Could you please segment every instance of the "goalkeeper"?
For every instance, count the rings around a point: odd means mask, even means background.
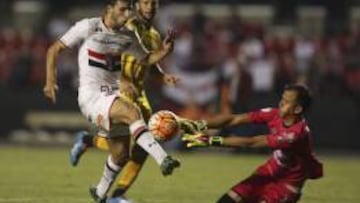
[[[314,156],[312,145],[312,135],[305,119],[303,115],[310,106],[311,102],[311,98],[307,89],[299,85],[290,85],[285,88],[278,108],[267,108],[243,114],[219,116],[207,121],[202,121],[200,126],[195,122],[187,121],[188,126],[192,126],[193,130],[204,129],[204,122],[210,128],[216,128],[240,125],[248,123],[253,123],[258,124],[262,123],[268,126],[270,134],[258,135],[250,137],[232,136],[223,137],[221,136],[208,136],[202,131],[192,134],[185,135],[182,139],[187,143],[187,147],[205,147],[209,146],[242,147],[256,148],[265,147],[273,149],[273,155],[267,162],[256,169],[254,173],[244,180],[234,186],[216,202],[220,203],[296,203],[300,198],[302,189],[307,179],[314,179],[322,177],[322,165]]]

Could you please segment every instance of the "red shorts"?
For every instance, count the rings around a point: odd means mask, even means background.
[[[251,203],[257,203],[261,201],[265,201],[267,203],[294,203],[298,201],[300,197],[300,193],[296,193],[290,190],[286,187],[286,183],[281,182],[277,182],[269,178],[255,174],[248,178],[233,187],[232,190],[241,196],[246,202]]]

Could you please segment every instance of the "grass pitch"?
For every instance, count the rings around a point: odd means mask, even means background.
[[[106,154],[95,150],[90,150],[83,158],[78,167],[74,168],[70,166],[68,159],[68,148],[42,148],[6,147],[0,146],[0,203],[92,203],[88,191],[89,185],[97,182],[101,175]],[[233,185],[250,174],[258,165],[266,160],[267,156],[253,155],[234,155],[221,153],[217,154],[190,153],[188,154],[175,154],[182,162],[181,170],[175,171],[174,175],[166,178],[162,177],[159,169],[153,160],[149,159],[137,181],[127,195],[137,203],[212,203]],[[319,156],[325,165],[325,177],[317,181],[309,181],[305,187],[302,203],[360,203],[360,156],[329,156]]]

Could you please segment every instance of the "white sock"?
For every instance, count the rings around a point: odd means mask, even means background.
[[[111,156],[108,156],[108,158],[104,168],[103,176],[102,177],[96,188],[96,192],[99,197],[104,197],[110,188],[112,184],[116,178],[121,168],[121,167],[117,165],[112,161]]]
[[[158,142],[154,139],[153,135],[149,132],[145,123],[143,120],[137,120],[131,124],[129,128],[132,135],[136,139],[136,143],[142,147],[146,152],[152,156],[159,165],[161,165],[161,164],[167,155],[167,154]]]

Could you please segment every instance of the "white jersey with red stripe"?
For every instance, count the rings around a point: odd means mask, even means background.
[[[109,113],[113,102],[118,97],[118,91],[113,88],[118,88],[121,69],[121,54],[125,53],[133,55],[139,60],[143,59],[147,54],[139,42],[135,33],[129,30],[124,26],[116,30],[109,30],[104,24],[102,18],[87,18],[79,21],[73,26],[61,37],[60,41],[66,46],[71,48],[80,45],[78,56],[79,70],[79,83],[78,100],[79,106],[83,114],[91,121],[103,129],[110,130],[110,118]]]
[[[101,17],[95,18],[87,18],[79,21],[68,30],[60,39],[62,43],[71,48],[81,44],[78,55],[80,88],[87,86],[99,86],[104,85],[117,86],[121,67],[120,61],[122,53],[129,53],[135,56],[139,60],[145,57],[147,54],[140,44],[134,32],[131,31],[124,26],[116,30],[110,30],[105,26]]]

